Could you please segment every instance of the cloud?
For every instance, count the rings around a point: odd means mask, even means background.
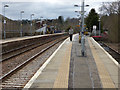
[[[73,4],[65,5],[68,3],[60,3],[54,4],[56,3],[42,2],[36,2],[38,3],[34,2],[14,2],[10,3],[6,3],[10,6],[4,10],[6,10],[6,16],[9,16],[7,17],[14,19],[12,18],[17,19],[21,18],[20,17],[20,11],[24,10],[25,13],[23,15],[23,19],[27,18],[28,20],[30,16],[30,14],[34,13],[35,14],[34,18],[38,18],[42,16],[45,18],[55,18],[59,16],[59,15],[63,15],[63,17],[65,13],[69,12],[73,12],[74,10]]]
[[[3,8],[3,4],[8,4],[9,6],[10,7],[6,8],[6,16],[12,19],[20,19],[20,11],[24,10],[25,13],[23,15],[23,19],[30,19],[30,14],[34,13],[36,15],[32,18],[40,18],[42,16],[45,18],[56,18],[61,15],[65,17],[65,18],[70,17],[76,17],[76,15],[74,11],[77,10],[82,10],[79,8],[75,8],[74,5],[77,4],[81,5],[82,0],[2,0],[2,3],[0,3],[0,9],[2,9],[0,12],[1,15],[3,12],[2,13]],[[113,1],[117,1],[115,0],[85,0],[85,4],[89,4],[90,6],[85,8],[85,9],[87,12],[87,13],[92,9],[90,8],[95,8],[97,12],[101,2],[110,1],[108,2]]]

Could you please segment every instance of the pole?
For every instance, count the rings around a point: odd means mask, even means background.
[[[6,21],[5,20],[5,4],[4,7],[4,40],[6,37],[5,25]]]
[[[83,0],[82,7],[82,11],[81,9],[82,13],[82,32],[84,32],[84,0]],[[83,34],[82,33],[82,35],[83,35]]]
[[[32,13],[30,16],[30,21],[31,21],[30,25],[30,29],[31,35],[32,37]]]
[[[100,26],[101,22],[100,24],[100,17],[99,20],[99,37],[101,33],[101,31],[100,28],[101,30]]]
[[[20,32],[22,38],[22,12],[20,12],[21,24],[21,34]]]
[[[30,17],[30,27],[31,37],[32,35],[32,16],[34,16],[34,14],[31,14]]]
[[[82,9],[81,7],[82,11],[81,9],[82,13],[82,32],[81,45],[82,48],[81,51],[83,57],[85,53],[85,44],[84,31],[84,0],[83,0],[82,5]]]

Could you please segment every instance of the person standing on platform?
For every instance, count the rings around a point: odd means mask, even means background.
[[[72,27],[70,27],[69,32],[70,37],[70,41],[72,41],[73,31]]]

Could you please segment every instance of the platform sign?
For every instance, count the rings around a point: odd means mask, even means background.
[[[86,24],[84,24],[84,27],[86,27]]]
[[[95,24],[93,27],[93,30],[96,30],[97,26]]]
[[[97,26],[95,25],[94,24],[92,33],[96,36],[96,30]]]
[[[80,27],[80,25],[75,25],[78,27]]]

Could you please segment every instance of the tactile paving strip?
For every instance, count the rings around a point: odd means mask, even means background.
[[[111,78],[104,65],[102,61],[101,61],[97,51],[97,46],[96,48],[94,44],[96,44],[90,39],[92,38],[88,38],[88,40],[92,53],[96,63],[99,74],[103,88],[115,88],[115,86]]]
[[[69,76],[69,72],[70,58],[71,52],[72,42],[68,41],[67,40],[66,44],[65,43],[63,50],[65,47],[65,50],[63,51],[64,55],[62,56],[61,57],[62,62],[59,69],[58,74],[54,83],[53,89],[54,88],[68,88],[68,82]],[[65,45],[67,44],[69,44],[69,45]],[[69,46],[69,47],[68,48],[68,46]]]

